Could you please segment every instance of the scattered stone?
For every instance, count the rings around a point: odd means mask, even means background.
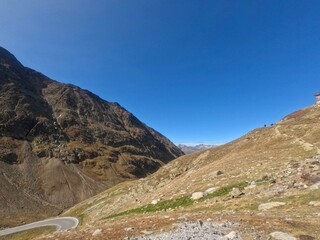
[[[227,240],[230,240],[239,239],[239,237],[240,237],[238,233],[234,231],[233,231],[228,234],[224,236]]]
[[[207,177],[207,178],[211,179],[221,175],[223,174],[223,172],[219,170],[215,171],[214,171],[208,174]]]
[[[191,197],[192,200],[198,200],[204,197],[205,195],[205,193],[203,192],[194,192]]]
[[[311,186],[308,188],[311,190],[318,190],[319,188],[319,186],[315,184]]]
[[[132,227],[128,227],[123,229],[128,232],[129,231],[133,231],[135,229]]]
[[[313,213],[313,216],[320,217],[320,212],[315,212],[317,213]]]
[[[320,176],[314,175],[310,172],[308,173],[306,173],[301,176],[301,179],[304,179],[302,180],[311,184],[311,185],[313,184],[320,183]],[[311,171],[310,168],[309,171]]]
[[[238,188],[233,188],[233,189],[229,194],[230,197],[233,198],[238,198],[242,195],[244,195],[244,193]]]
[[[320,205],[320,201],[311,201],[310,200],[309,205],[316,207],[319,207]]]
[[[102,234],[102,229],[96,229],[93,233],[92,235],[93,237],[98,236]]]
[[[249,186],[245,187],[245,189],[251,189],[256,188],[256,182],[254,181],[252,181]]]
[[[268,173],[266,174],[262,177],[262,180],[268,180],[274,177],[273,176],[271,173]]]
[[[218,190],[218,188],[216,187],[212,187],[208,189],[205,191],[205,194],[211,194]]]
[[[149,235],[155,233],[153,231],[143,230],[140,232],[145,235]]]
[[[187,219],[187,214],[185,214],[183,215],[179,217],[178,216],[178,220],[182,220],[187,221],[188,217]]]
[[[294,188],[303,189],[307,188],[308,186],[306,184],[300,183],[294,183],[293,186]]]
[[[154,199],[156,200],[152,200],[151,203],[152,205],[156,205],[160,200],[161,199]]]
[[[132,240],[173,240],[171,239],[178,240],[194,239],[209,240],[240,240],[241,236],[235,232],[230,232],[230,228],[226,228],[217,224],[209,222],[204,222],[200,220],[194,222],[185,222],[180,224],[173,230],[163,232],[156,234],[152,234],[147,236],[143,235],[138,237],[130,238]],[[226,232],[230,233],[227,235],[223,234]]]
[[[264,211],[277,207],[285,205],[287,203],[281,202],[270,202],[268,203],[260,204],[258,208],[259,211]]]
[[[298,239],[286,233],[277,231],[276,232],[272,232],[270,235],[273,239],[280,240],[296,240]]]
[[[311,190],[318,190],[320,187],[320,183],[316,183],[312,185],[308,188]]]

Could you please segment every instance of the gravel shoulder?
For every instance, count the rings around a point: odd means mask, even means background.
[[[178,240],[192,239],[213,240],[211,239],[220,240],[239,240],[241,239],[240,235],[236,231],[232,231],[232,224],[226,224],[228,223],[221,224],[209,222],[198,221],[194,222],[190,221],[188,222],[180,223],[175,230],[168,231],[157,234],[150,233],[139,237],[131,238],[131,240],[169,240],[173,239]]]

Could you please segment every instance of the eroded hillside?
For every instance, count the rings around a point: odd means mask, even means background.
[[[144,177],[153,172],[163,165],[183,154],[177,147],[166,138],[140,121],[133,115],[118,104],[105,101],[92,93],[70,84],[63,84],[52,80],[38,72],[25,67],[7,50],[0,48],[0,184],[0,226],[5,226],[25,221],[30,221],[58,214],[61,211],[122,181]]]
[[[255,129],[239,139],[222,146],[181,157],[171,162],[152,175],[139,180],[124,182],[102,193],[79,204],[67,211],[65,215],[78,216],[82,221],[82,226],[68,233],[56,234],[52,236],[60,239],[72,239],[76,237],[84,239],[119,239],[160,232],[173,227],[175,223],[195,220],[236,223],[233,228],[245,239],[267,239],[281,232],[297,239],[317,239],[320,235],[319,226],[320,208],[320,105],[314,105],[289,115],[274,125],[269,127]]]

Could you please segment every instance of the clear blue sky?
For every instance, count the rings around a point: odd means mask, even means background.
[[[313,93],[320,91],[320,1],[287,0],[223,0],[66,0],[0,0],[0,45],[8,49],[25,65],[35,69],[56,80],[77,85],[91,91],[110,102],[118,102],[144,122],[167,136],[175,143],[184,142],[223,143],[236,138],[254,128],[276,122],[289,113],[314,103]]]

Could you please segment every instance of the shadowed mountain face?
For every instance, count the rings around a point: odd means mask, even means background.
[[[25,67],[11,54],[6,50],[0,47],[0,207],[0,225],[9,224],[12,219],[17,220],[17,215],[22,220],[35,217],[39,218],[56,213],[74,204],[122,181],[145,176],[155,171],[164,164],[183,154],[179,149],[166,138],[140,121],[117,103],[110,103],[89,92],[73,85],[56,82],[37,72]]]

